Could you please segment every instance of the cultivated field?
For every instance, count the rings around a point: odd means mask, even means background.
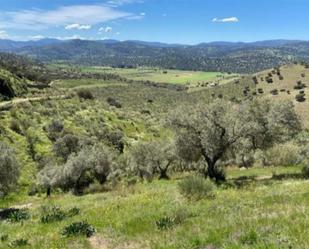
[[[230,74],[217,72],[208,72],[192,71],[174,70],[170,70],[151,68],[124,69],[115,68],[93,67],[86,67],[81,69],[84,72],[102,72],[118,74],[126,78],[136,80],[147,80],[155,82],[164,83],[182,84],[195,85],[206,83],[223,83],[231,80],[237,78],[238,75],[234,74]]]

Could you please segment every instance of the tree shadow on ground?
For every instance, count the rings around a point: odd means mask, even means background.
[[[243,176],[235,178],[230,179],[226,181],[225,185],[238,188],[242,188],[254,185],[271,185],[277,181],[288,180],[304,180],[305,178],[302,173],[282,173],[280,174],[273,174],[273,175],[268,177],[268,176],[263,177],[259,176]]]

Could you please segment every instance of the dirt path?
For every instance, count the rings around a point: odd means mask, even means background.
[[[89,240],[90,244],[93,249],[149,249],[149,246],[143,246],[135,242],[129,241],[116,246],[114,246],[111,240],[112,239],[107,239],[101,236],[97,235],[92,237]]]
[[[94,236],[89,239],[90,244],[93,249],[109,249],[109,244],[110,244],[108,240],[100,237],[98,236]]]
[[[45,96],[26,98],[17,98],[10,101],[8,101],[0,102],[0,111],[3,111],[8,110],[17,105],[29,102],[36,101],[48,100],[59,99],[64,99],[68,97],[65,95],[58,95],[56,96]]]

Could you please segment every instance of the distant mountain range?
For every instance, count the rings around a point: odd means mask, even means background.
[[[81,40],[68,40],[64,41],[55,39],[44,39],[36,41],[22,41],[0,40],[0,51],[5,52],[11,52],[22,55],[26,55],[44,62],[57,62],[87,65],[125,67],[152,66],[166,68],[170,68],[192,70],[215,71],[227,71],[239,73],[252,73],[298,60],[309,61],[309,42],[297,40],[279,40],[261,41],[249,43],[239,42],[217,42],[203,43],[196,45],[174,44],[169,44],[157,42],[104,40],[97,41]]]

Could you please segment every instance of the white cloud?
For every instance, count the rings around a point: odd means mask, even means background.
[[[222,19],[218,18],[214,18],[212,21],[212,22],[217,23],[235,23],[239,22],[239,19],[236,17],[229,17],[225,18],[220,18]]]
[[[39,30],[46,29],[52,27],[64,26],[72,24],[86,23],[89,25],[93,25],[106,22],[111,21],[117,20],[125,18],[129,19],[135,16],[134,14],[121,11],[108,6],[97,4],[99,5],[76,5],[61,7],[57,9],[53,10],[38,10],[40,9],[23,10],[12,12],[0,12],[0,21],[1,27],[12,28],[16,29]]]
[[[112,32],[113,28],[112,30],[112,27],[106,27],[105,30],[106,33],[108,33]]]
[[[37,35],[33,36],[29,36],[28,38],[31,40],[40,40],[46,38],[45,36],[41,35]]]
[[[69,36],[61,37],[63,36],[59,37],[60,36],[56,37],[52,37],[59,40],[71,40],[75,39],[86,40],[87,38],[77,35],[72,35],[74,36]]]
[[[0,39],[5,39],[9,37],[9,36],[5,30],[0,30]]]
[[[143,0],[108,0],[106,4],[113,7],[117,7],[128,4],[138,3],[142,3],[145,1]]]
[[[113,28],[108,26],[109,27],[103,27],[99,28],[98,33],[98,34],[107,33],[111,33],[113,30]]]
[[[136,15],[132,16],[126,18],[129,20],[140,20],[145,18],[146,14],[147,13],[140,13],[139,15]]]
[[[121,33],[120,32],[116,32],[116,35],[120,35]]]
[[[90,25],[83,25],[75,23],[76,24],[72,24],[65,26],[65,29],[68,30],[76,29],[81,30],[86,30],[91,29],[92,26]]]

